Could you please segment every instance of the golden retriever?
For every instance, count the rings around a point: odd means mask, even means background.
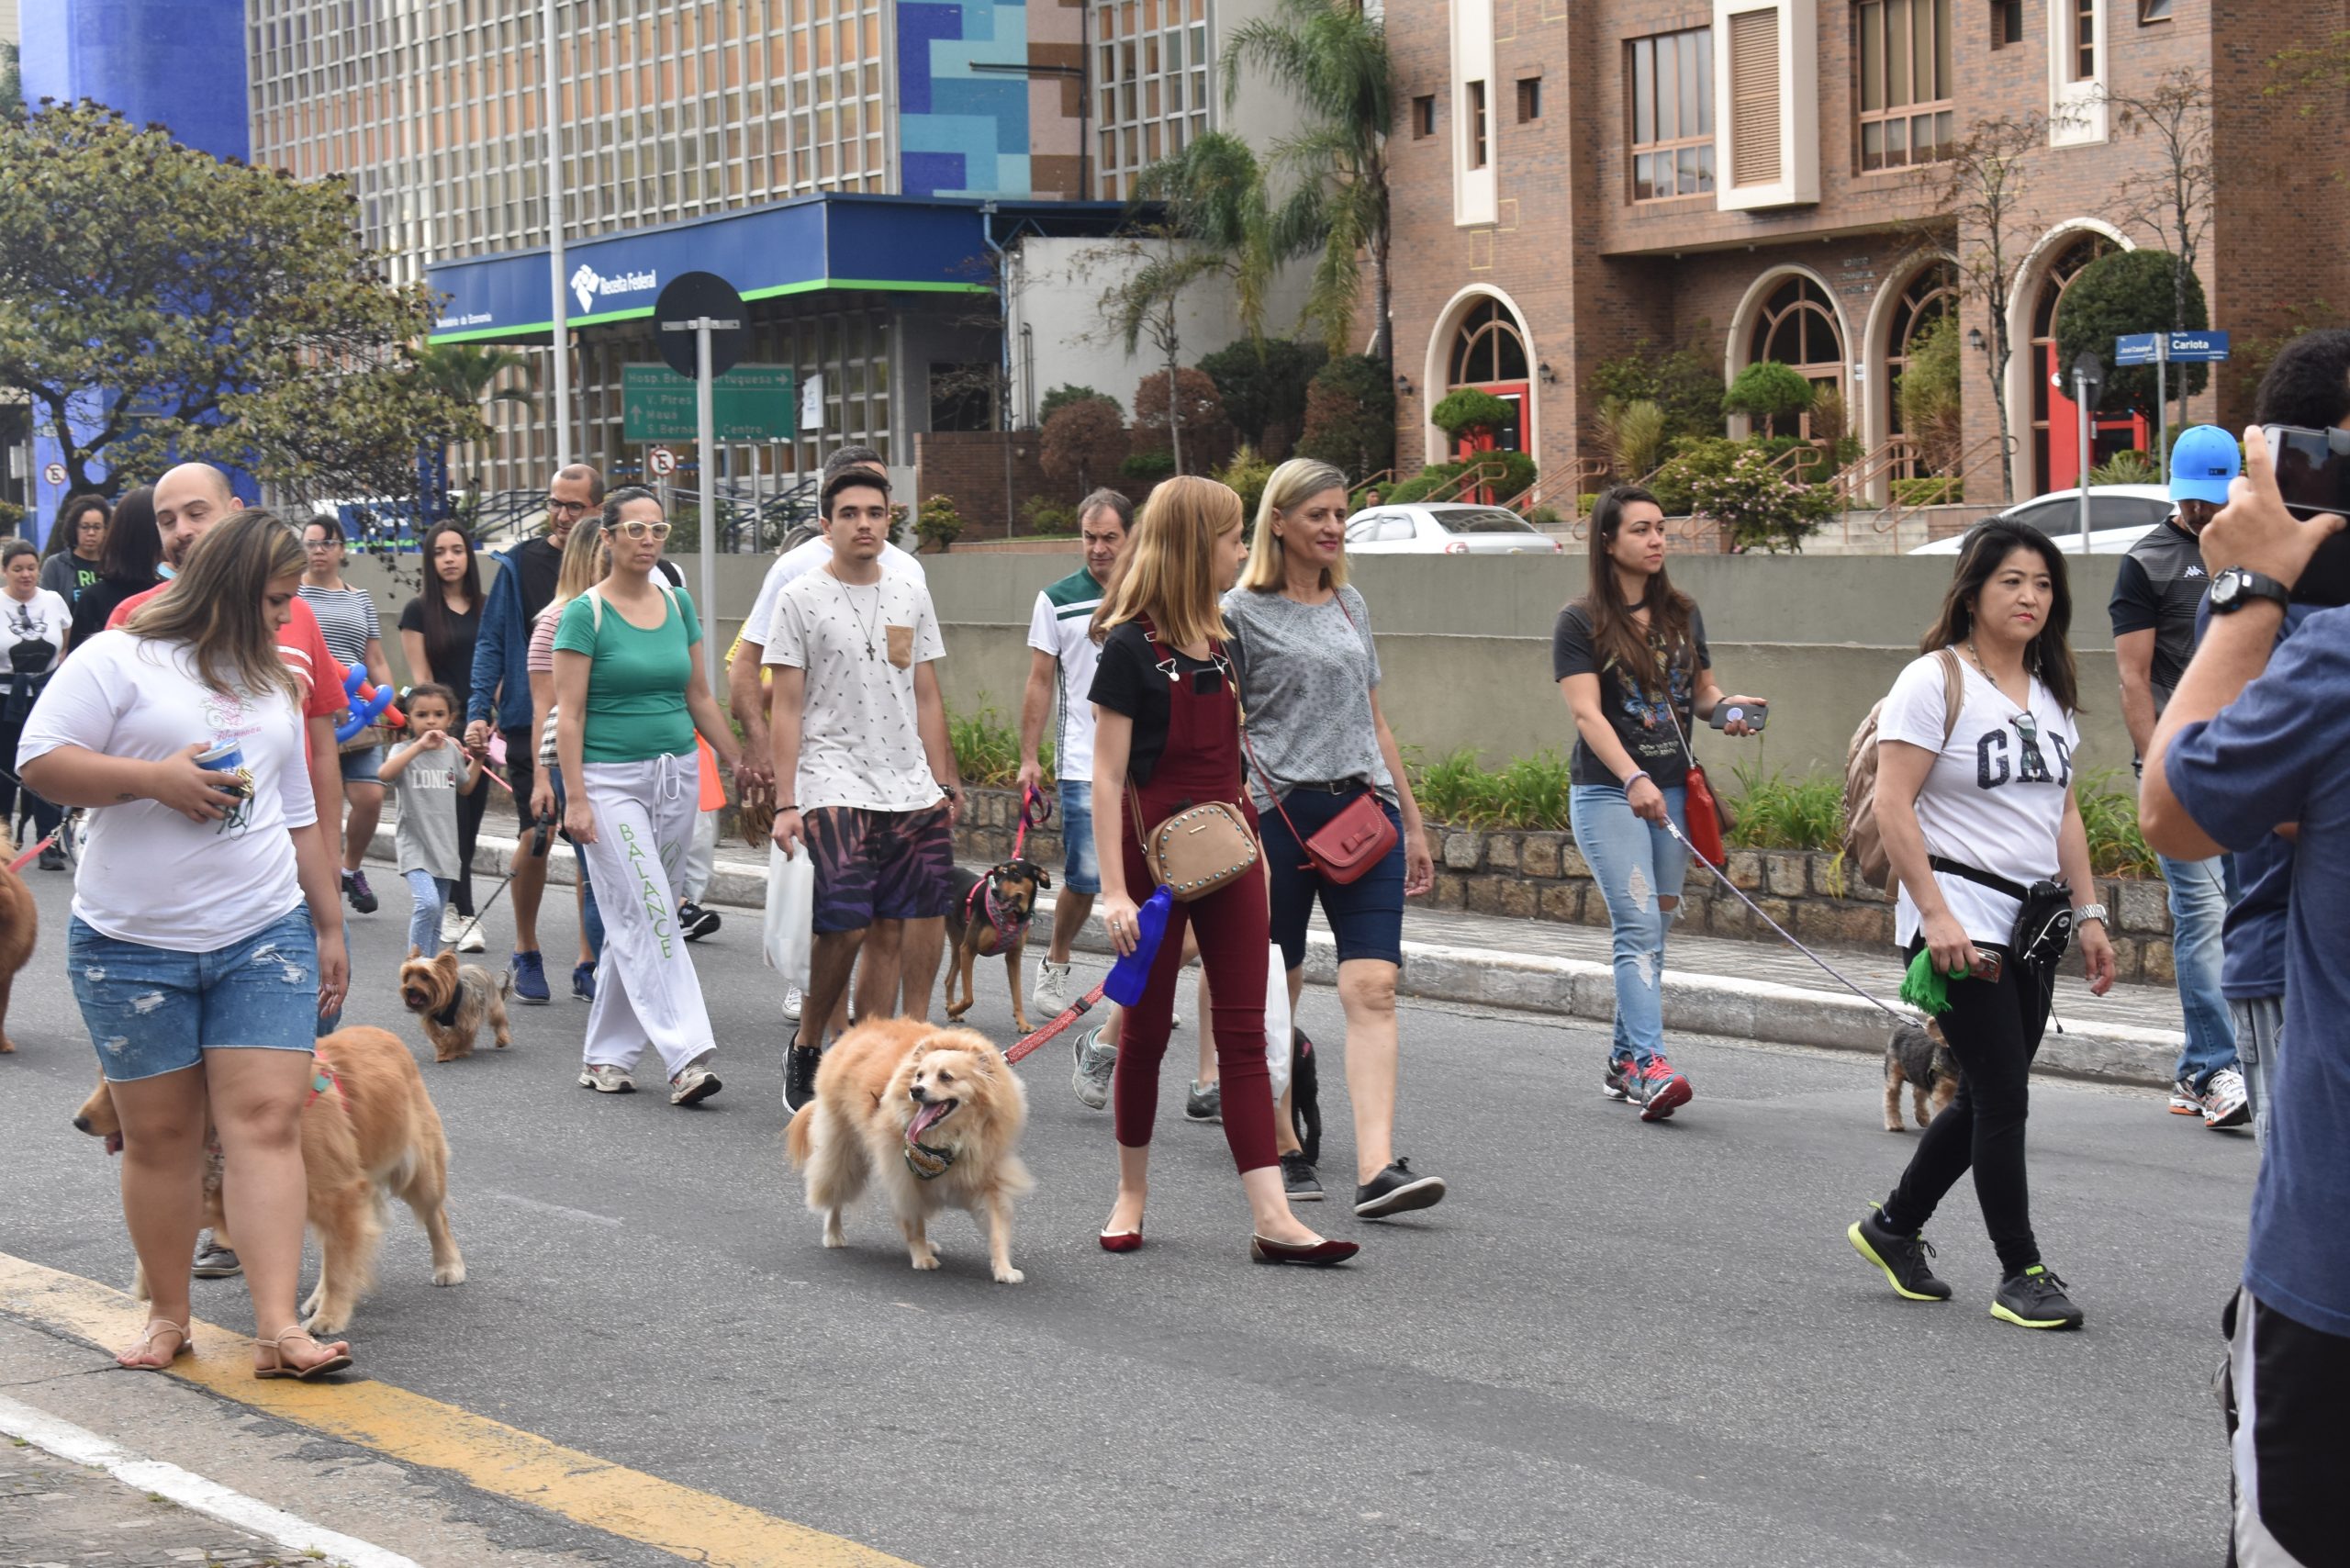
[[[825,1218],[823,1242],[828,1249],[845,1246],[842,1211],[877,1182],[895,1209],[914,1270],[936,1270],[941,1257],[926,1233],[927,1222],[950,1204],[966,1208],[987,1232],[992,1277],[1001,1283],[1020,1283],[1024,1277],[1010,1260],[1013,1200],[1032,1192],[1035,1182],[1015,1150],[1026,1116],[1024,1090],[998,1048],[973,1030],[934,1027],[921,1019],[891,1018],[853,1027],[825,1053],[815,1081],[815,1098],[797,1113],[786,1132],[789,1160],[805,1177],[807,1206]]]
[[[410,1050],[397,1036],[379,1028],[353,1025],[318,1040],[315,1056],[326,1086],[313,1091],[302,1114],[301,1144],[307,1179],[308,1221],[319,1238],[322,1261],[319,1285],[303,1307],[305,1327],[321,1336],[346,1329],[357,1302],[370,1290],[383,1232],[380,1209],[387,1195],[399,1197],[413,1211],[430,1238],[435,1286],[463,1283],[466,1271],[445,1215],[448,1149],[442,1124]],[[121,1148],[121,1126],[104,1080],[73,1118],[75,1128],[105,1140],[110,1154]],[[206,1220],[223,1247],[232,1247],[218,1178],[208,1173],[205,1184]],[[142,1265],[131,1290],[137,1299],[150,1298]]]
[[[18,874],[6,865],[16,855],[15,846],[4,834],[0,834],[0,1055],[17,1049],[5,1032],[5,1021],[15,978],[34,950],[38,930],[37,910],[32,895]]]

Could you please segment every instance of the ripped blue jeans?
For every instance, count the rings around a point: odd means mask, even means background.
[[[1665,935],[1676,912],[1686,873],[1686,850],[1662,827],[1639,819],[1629,808],[1623,787],[1606,785],[1574,785],[1570,791],[1573,837],[1606,904],[1610,918],[1616,1009],[1611,1058],[1643,1063],[1662,1050],[1661,987]],[[1685,824],[1684,790],[1678,785],[1662,789],[1669,812],[1675,824]],[[1673,900],[1673,908],[1661,907],[1662,900]]]
[[[186,952],[116,939],[73,917],[67,934],[67,970],[106,1078],[115,1082],[141,1080],[200,1065],[204,1050],[226,1047],[311,1051],[318,1012],[319,985],[315,932],[306,906],[297,904],[293,912],[247,937],[209,952]]]

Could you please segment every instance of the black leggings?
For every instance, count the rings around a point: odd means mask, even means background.
[[[2030,1218],[2025,1155],[2029,1072],[2049,1017],[2052,976],[2009,960],[1995,982],[1964,979],[1949,984],[1950,1009],[1938,1021],[1962,1073],[1954,1100],[1925,1129],[1908,1167],[1882,1210],[1885,1224],[1900,1235],[1914,1234],[1930,1220],[1944,1195],[1972,1166],[1978,1202],[2005,1274],[2010,1277],[2041,1260]]]

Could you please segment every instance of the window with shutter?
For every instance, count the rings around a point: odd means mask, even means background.
[[[1779,14],[1774,8],[1731,13],[1729,19],[1731,184],[1736,186],[1773,184],[1782,178]]]

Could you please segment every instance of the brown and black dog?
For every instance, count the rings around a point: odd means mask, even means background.
[[[946,1017],[958,1022],[974,1003],[973,969],[978,958],[1002,955],[1005,961],[1016,1028],[1024,1036],[1031,1026],[1025,1013],[1021,959],[1038,890],[1053,886],[1045,869],[1027,859],[1016,857],[995,866],[982,875],[957,866],[954,871],[953,898],[946,921],[952,951],[946,980]],[[961,1000],[953,1001],[959,976]]]
[[[1910,1090],[1917,1126],[1924,1127],[1950,1103],[1957,1090],[1959,1070],[1937,1023],[1929,1022],[1923,1025],[1906,1023],[1897,1027],[1887,1047],[1885,1060],[1884,1123],[1886,1132],[1904,1132],[1900,1101],[1905,1082]]]
[[[412,958],[401,965],[399,982],[404,1007],[418,1016],[438,1062],[445,1063],[469,1056],[485,1023],[492,1029],[495,1046],[502,1050],[511,1043],[506,999],[512,988],[512,971],[502,969],[495,977],[479,966],[460,964],[456,953],[450,949],[431,958]]]
[[[17,1049],[4,1030],[14,979],[34,950],[38,927],[37,910],[31,893],[17,872],[6,864],[15,858],[15,847],[4,837],[0,837],[0,1055]]]

